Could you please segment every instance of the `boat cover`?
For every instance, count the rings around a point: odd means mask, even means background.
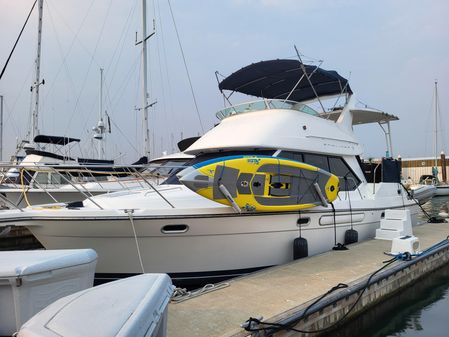
[[[40,250],[18,251],[6,251],[0,252],[0,278],[18,277],[21,276],[49,272],[53,270],[67,268],[79,265],[88,264],[97,260],[97,253],[92,249],[68,249],[64,250]]]
[[[66,145],[72,142],[80,142],[80,139],[65,137],[59,136],[41,135],[37,135],[34,139],[35,144],[36,143],[41,143],[59,145]]]
[[[23,325],[18,333],[18,337],[65,337],[84,336],[107,337],[159,337],[166,336],[167,307],[174,289],[168,274],[142,274],[97,286],[62,298],[48,306],[37,314]]]
[[[271,99],[284,99],[288,97],[290,100],[299,102],[317,98],[305,75],[297,86],[297,83],[304,74],[301,63],[297,60],[283,59],[273,60],[263,61],[249,65],[235,72],[219,83],[219,90],[231,90],[249,95]],[[322,69],[317,66],[303,64],[318,97],[336,95],[343,93],[353,94],[347,80],[341,76],[335,71]],[[293,88],[296,89],[289,95]]]

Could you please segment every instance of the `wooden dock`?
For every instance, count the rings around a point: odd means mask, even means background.
[[[347,251],[333,251],[264,270],[250,275],[229,281],[229,286],[179,303],[169,303],[168,336],[175,337],[250,336],[250,333],[239,326],[251,317],[263,317],[263,321],[268,322],[285,324],[294,322],[293,326],[297,329],[308,331],[326,328],[338,321],[354,306],[348,317],[362,312],[373,305],[416,281],[449,261],[449,244],[445,244],[431,253],[414,258],[410,261],[396,261],[372,278],[370,286],[362,293],[369,275],[383,266],[383,261],[390,259],[383,253],[391,250],[391,241],[371,240],[351,245]],[[423,250],[447,238],[449,234],[449,222],[439,224],[426,224],[414,227],[414,235],[418,237]],[[319,297],[339,283],[348,284],[347,288],[337,290],[329,295],[309,309],[303,318],[304,310]],[[283,331],[276,334],[278,336],[309,335],[290,331]],[[362,292],[361,299],[356,302]]]

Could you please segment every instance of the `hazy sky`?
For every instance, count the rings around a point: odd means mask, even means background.
[[[255,0],[205,1],[170,0],[197,101],[203,126],[206,131],[216,123],[215,112],[223,107],[223,100],[218,90],[214,71],[227,75],[251,63],[270,59],[295,57],[294,45],[311,60],[324,60],[322,68],[335,70],[345,77],[350,77],[351,86],[358,99],[371,106],[399,116],[401,120],[392,124],[394,153],[404,157],[431,156],[433,151],[433,119],[432,104],[434,80],[438,79],[442,120],[439,141],[449,153],[449,21],[449,2],[445,0],[422,1],[298,0]],[[135,108],[141,106],[140,83],[140,48],[135,46],[136,31],[141,39],[141,0],[44,0],[42,60],[41,74],[46,83],[41,88],[40,129],[43,134],[62,135],[81,138],[83,155],[94,156],[91,127],[96,124],[98,113],[99,67],[105,68],[105,107],[112,120],[112,132],[107,141],[108,157],[121,157],[124,162],[134,161],[142,153],[141,116]],[[150,113],[155,156],[164,151],[172,152],[180,138],[202,133],[170,13],[168,1],[148,1],[148,31],[151,31],[155,19],[156,35],[150,39],[150,102],[157,101]],[[35,10],[0,85],[0,92],[5,98],[4,127],[4,160],[14,151],[16,140],[24,138],[28,127],[30,104],[30,87],[33,75],[37,30],[37,14]],[[0,0],[0,67],[4,63],[34,0]],[[383,134],[377,125],[357,127],[357,133],[365,147],[365,157],[382,156],[385,150]]]

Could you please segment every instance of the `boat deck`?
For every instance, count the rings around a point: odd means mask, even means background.
[[[168,336],[174,337],[247,336],[251,334],[239,327],[243,323],[250,317],[260,317],[269,322],[276,322],[285,319],[302,310],[320,296],[339,283],[345,283],[351,286],[357,283],[384,265],[383,261],[390,259],[383,253],[391,250],[391,241],[377,240],[370,240],[365,242],[349,245],[347,251],[332,251],[292,262],[284,265],[263,270],[256,273],[228,281],[230,286],[178,303],[170,303],[168,313]],[[425,249],[445,239],[449,234],[449,223],[427,224],[414,227],[414,235],[419,238],[421,250]],[[393,268],[404,263],[404,271],[406,263],[402,261],[397,261],[387,268]],[[431,271],[425,268],[427,273]],[[404,282],[401,287],[405,286]]]

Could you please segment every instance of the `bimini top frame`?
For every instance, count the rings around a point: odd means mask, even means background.
[[[273,60],[263,61],[249,65],[235,72],[219,83],[219,91],[228,90],[258,97],[262,97],[268,99],[287,99],[292,101],[301,102],[311,100],[320,97],[331,96],[345,94],[352,94],[352,91],[347,80],[341,76],[335,71],[330,71],[322,69],[314,65],[306,65],[297,60],[287,59],[279,59]]]

